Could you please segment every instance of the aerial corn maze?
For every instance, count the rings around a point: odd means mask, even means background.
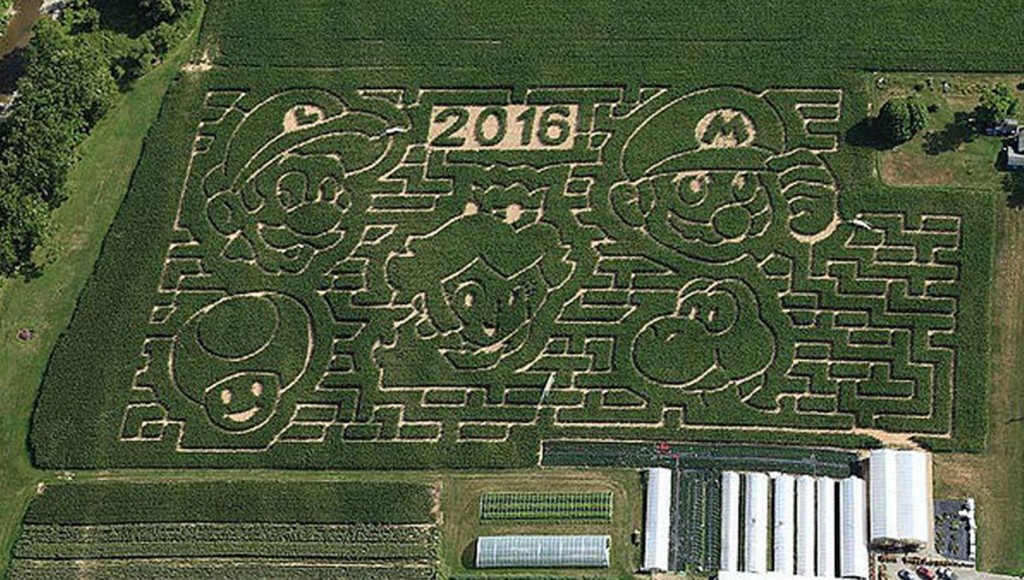
[[[987,380],[987,281],[991,265],[991,206],[935,188],[896,194],[869,178],[869,154],[846,143],[848,133],[869,111],[861,73],[819,64],[793,71],[774,59],[763,67],[667,69],[626,74],[618,64],[608,82],[588,63],[546,74],[511,73],[497,65],[474,76],[437,62],[370,67],[374,51],[356,42],[347,62],[329,48],[309,54],[250,42],[237,9],[228,3],[211,4],[195,60],[171,89],[73,323],[53,356],[36,413],[31,447],[39,464],[56,467],[165,466],[348,467],[497,467],[538,465],[543,442],[585,440],[703,440],[863,447],[891,437],[939,449],[977,449],[984,439],[984,409],[975,403]],[[458,53],[473,42],[449,39],[441,44]],[[401,64],[415,55],[401,50],[392,55]]]

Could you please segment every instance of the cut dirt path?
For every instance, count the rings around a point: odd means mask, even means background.
[[[1019,571],[1024,570],[1024,506],[1021,489],[1024,484],[1024,420],[1013,420],[1024,416],[1024,288],[1024,211],[1003,208],[998,218],[999,240],[997,252],[993,293],[993,335],[992,388],[989,396],[990,422],[987,450],[979,454],[938,454],[934,456],[936,497],[975,497],[978,503],[980,568],[987,570],[993,569]]]

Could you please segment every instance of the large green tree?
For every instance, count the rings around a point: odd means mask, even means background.
[[[975,110],[975,115],[980,126],[984,128],[999,124],[1008,117],[1013,117],[1018,113],[1019,101],[1012,88],[1005,84],[1000,83],[990,88],[985,88],[982,92],[978,105]]]
[[[928,116],[927,108],[917,98],[898,98],[887,101],[880,110],[877,120],[877,127],[880,135],[889,145],[896,145],[907,141],[926,127]]]

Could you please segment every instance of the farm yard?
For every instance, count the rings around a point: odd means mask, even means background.
[[[523,3],[394,2],[390,9],[324,0],[208,0],[191,61],[175,73],[101,249],[74,307],[41,376],[32,416],[19,415],[39,490],[11,541],[9,578],[245,578],[268,573],[281,578],[472,578],[476,538],[504,534],[610,534],[610,568],[564,573],[564,577],[627,577],[639,567],[642,487],[636,468],[670,466],[684,517],[673,523],[673,562],[693,572],[717,568],[722,469],[754,470],[848,477],[857,451],[892,444],[934,451],[937,459],[1024,464],[1020,456],[992,458],[991,433],[1020,440],[1020,427],[990,424],[989,401],[998,348],[991,321],[1009,299],[993,286],[1010,223],[1001,174],[985,165],[992,143],[970,144],[952,176],[936,177],[947,161],[917,153],[927,135],[883,153],[861,135],[885,97],[915,93],[918,80],[948,70],[957,87],[985,81],[1024,56],[1017,42],[1024,15],[991,3],[932,2],[935,18],[919,18],[923,3],[885,0],[872,7],[841,1],[647,3],[591,2]],[[980,566],[1024,571],[1024,539],[1011,530],[981,553]],[[973,92],[946,98],[930,92],[939,108],[927,131],[936,132],[973,103]],[[276,480],[274,473],[373,472],[371,483]],[[266,480],[216,480],[220,470],[255,472]],[[161,481],[163,474],[204,472],[200,482]],[[81,482],[55,482],[54,472],[79,472]],[[935,474],[963,497],[954,476]]]

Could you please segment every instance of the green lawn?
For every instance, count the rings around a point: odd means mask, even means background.
[[[630,577],[640,564],[640,547],[629,543],[632,531],[642,528],[643,490],[640,471],[631,469],[595,469],[579,470],[564,468],[539,470],[504,472],[500,474],[472,473],[445,473],[441,479],[442,500],[441,545],[442,569],[453,575],[473,573],[472,563],[475,557],[475,541],[479,536],[513,534],[587,534],[608,535],[612,537],[610,570],[605,571],[552,569],[535,571],[537,575],[550,574],[568,577]],[[540,521],[524,522],[480,521],[479,500],[484,492],[523,492],[612,492],[612,522],[551,522]],[[524,572],[520,570],[488,571],[488,577],[502,577]]]
[[[896,74],[886,73],[871,75],[873,105],[876,111],[885,101],[898,96],[914,95],[927,105],[937,109],[930,113],[927,127],[918,135],[906,143],[881,153],[879,157],[879,172],[883,181],[890,185],[911,186],[945,185],[970,188],[1001,188],[1005,173],[995,170],[1003,142],[1002,138],[973,134],[964,122],[977,104],[981,87],[1003,82],[1014,88],[1021,80],[1023,75],[967,74],[928,74],[918,73]],[[948,90],[943,93],[942,82],[949,82]],[[1024,97],[1024,92],[1017,90],[1018,97]],[[878,78],[884,78],[884,82],[879,86]]]
[[[81,158],[70,174],[67,185],[69,199],[54,215],[58,231],[54,248],[56,259],[40,278],[31,281],[9,280],[0,289],[0,466],[0,499],[0,575],[4,569],[23,512],[39,481],[49,479],[53,475],[32,468],[26,443],[32,407],[47,360],[57,338],[68,322],[80,291],[91,273],[104,236],[126,192],[147,131],[157,116],[163,95],[194,47],[194,34],[169,56],[166,62],[135,85],[97,126],[80,150]],[[28,343],[17,339],[19,329],[29,327],[38,336]]]

